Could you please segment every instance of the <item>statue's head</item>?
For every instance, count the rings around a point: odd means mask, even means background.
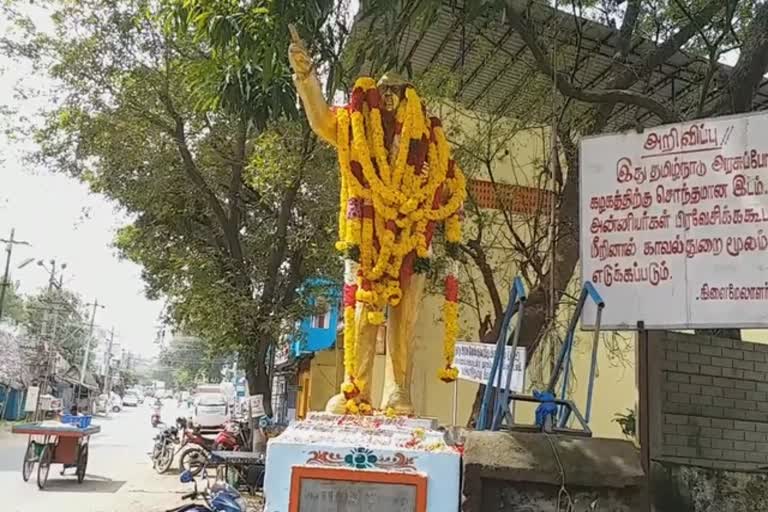
[[[411,84],[396,73],[389,72],[384,74],[378,82],[377,87],[381,96],[383,109],[390,112],[396,111],[405,94],[405,89]]]

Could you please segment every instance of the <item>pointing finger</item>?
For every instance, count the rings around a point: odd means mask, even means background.
[[[294,24],[290,23],[288,26],[291,36],[292,42],[299,45],[303,46],[303,42],[300,37],[298,32]]]

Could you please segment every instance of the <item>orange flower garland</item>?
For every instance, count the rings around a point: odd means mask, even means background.
[[[400,128],[393,164],[385,144],[379,93],[372,78],[361,78],[356,81],[349,107],[337,109],[337,146],[341,179],[338,250],[345,253],[344,325],[345,365],[346,381],[342,386],[348,412],[366,414],[372,410],[369,404],[356,398],[367,386],[357,374],[358,334],[355,330],[355,315],[359,303],[365,310],[369,324],[382,324],[385,320],[385,307],[398,305],[402,297],[400,280],[403,273],[406,256],[413,252],[421,259],[430,257],[429,247],[435,222],[445,222],[446,241],[457,244],[461,237],[460,210],[466,195],[464,174],[450,158],[450,150],[439,120],[427,117],[420,98],[412,87],[408,87],[395,115]],[[446,302],[442,310],[445,323],[444,348],[445,367],[440,377],[446,381],[456,377],[452,366],[455,343],[458,335],[458,282],[453,275],[446,278]]]

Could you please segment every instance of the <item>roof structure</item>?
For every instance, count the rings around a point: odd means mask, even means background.
[[[74,385],[80,385],[80,367],[76,365],[70,365],[69,369],[61,376],[62,380]],[[99,385],[92,372],[86,370],[82,386],[88,389],[96,391],[100,389]]]
[[[462,2],[452,2],[442,7],[436,20],[424,31],[415,28],[408,30],[400,40],[397,52],[399,63],[404,63],[415,78],[442,69],[450,72],[457,81],[456,99],[471,109],[491,111],[512,117],[539,118],[544,123],[552,111],[552,82],[540,72],[527,46],[517,32],[500,18],[475,20],[472,24],[464,23]],[[571,81],[581,88],[598,89],[607,83],[617,50],[618,30],[538,2],[530,8],[530,17],[548,52],[555,46],[564,71],[575,70]],[[654,71],[649,80],[633,85],[632,91],[646,94],[682,113],[689,113],[699,102],[706,65],[704,61],[683,51],[679,51]],[[620,105],[614,111],[609,129],[640,125],[646,127],[658,125],[661,121],[655,114],[643,111],[634,106]],[[632,47],[627,63],[629,67],[637,65],[657,47],[650,40],[638,40]],[[754,99],[753,110],[768,109],[768,79],[764,79]],[[716,105],[721,93],[713,86],[705,101],[704,111]],[[359,15],[353,31],[366,31],[370,26],[371,20]],[[730,67],[721,65],[721,74],[729,73]],[[528,3],[514,0],[521,5]]]

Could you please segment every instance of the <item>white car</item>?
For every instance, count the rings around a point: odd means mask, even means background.
[[[204,428],[219,427],[223,425],[229,418],[229,407],[223,394],[204,394],[198,396],[195,401],[192,419],[194,424]]]
[[[97,413],[107,413],[108,411],[115,412],[120,412],[122,408],[122,401],[118,395],[113,392],[110,398],[105,394],[100,394],[96,401],[96,405],[95,409]]]
[[[116,393],[112,391],[110,398],[109,405],[111,411],[116,413],[121,411],[123,407],[123,402],[120,396]]]
[[[122,404],[126,407],[137,407],[139,404],[139,397],[135,393],[127,392],[122,399]]]

